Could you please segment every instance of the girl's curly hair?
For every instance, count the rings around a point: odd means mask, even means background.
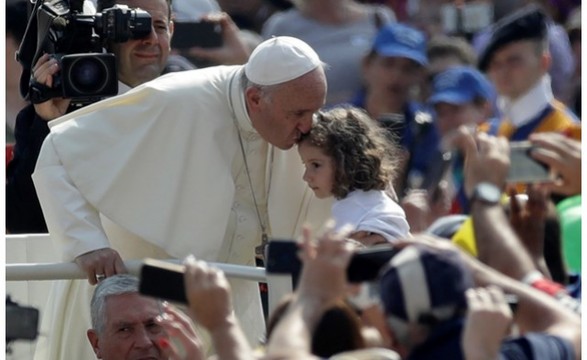
[[[382,127],[363,110],[353,107],[337,107],[328,111],[316,113],[312,130],[302,136],[299,143],[306,142],[321,149],[328,156],[332,158],[334,166],[334,182],[332,191],[335,198],[340,199],[344,198],[353,190],[385,190],[393,180],[397,170],[399,155],[398,145],[389,136],[387,130]]]

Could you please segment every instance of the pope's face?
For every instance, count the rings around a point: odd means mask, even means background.
[[[295,80],[263,90],[253,87],[248,88],[245,95],[249,112],[253,125],[263,139],[283,150],[289,149],[297,143],[301,135],[311,130],[313,115],[324,105],[327,87],[324,72],[321,67]]]
[[[161,75],[167,61],[170,49],[170,40],[173,33],[173,23],[169,18],[169,9],[166,0],[121,0],[116,2],[134,8],[139,7],[151,14],[152,20],[152,28],[151,32],[147,37],[140,39],[136,39],[113,45],[113,51],[116,57],[119,80],[131,87],[137,86],[145,82],[152,80]]]
[[[157,345],[159,339],[167,336],[161,326],[154,320],[159,314],[158,300],[142,296],[137,293],[129,293],[131,294],[114,295],[107,298],[105,302],[104,319],[105,323],[103,331],[99,334],[93,330],[88,330],[88,337],[97,357],[104,360],[135,360],[142,359],[161,360],[166,359]]]

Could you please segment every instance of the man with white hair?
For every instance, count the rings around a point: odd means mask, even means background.
[[[323,65],[315,52],[301,40],[288,37],[275,37],[259,45],[245,66],[222,66],[166,75],[138,87],[125,94],[87,107],[50,123],[51,132],[44,143],[33,177],[50,233],[65,261],[75,261],[87,275],[90,285],[110,275],[126,272],[122,259],[151,257],[162,258],[181,258],[190,253],[203,260],[255,266],[255,249],[269,237],[293,238],[299,234],[303,223],[307,220],[318,226],[328,215],[329,204],[317,201],[301,180],[303,169],[296,153],[286,151],[295,145],[302,134],[310,130],[314,113],[325,103],[326,87]],[[233,282],[235,311],[250,341],[254,343],[265,330],[257,286],[253,283]],[[78,281],[64,283],[61,295],[54,299],[56,309],[66,306],[68,314],[87,313],[88,283]],[[77,325],[72,325],[73,316],[57,314],[55,327],[64,328],[74,337]],[[86,297],[84,301],[70,301],[77,296]],[[69,358],[83,358],[75,354],[68,353]]]
[[[139,293],[139,279],[131,275],[121,274],[110,278],[100,283],[96,288],[91,301],[91,312],[92,326],[87,331],[87,337],[94,351],[97,358],[105,360],[118,359],[144,358],[148,357],[153,359],[162,360],[167,358],[160,347],[161,340],[169,338],[163,327],[157,322],[157,317],[162,316],[162,310],[161,300],[145,296]]]

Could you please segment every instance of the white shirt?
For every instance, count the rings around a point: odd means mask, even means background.
[[[395,202],[383,191],[374,190],[365,192],[361,190],[357,190],[350,193],[343,199],[335,201],[332,207],[332,216],[336,222],[335,229],[337,231],[347,224],[352,226],[355,231],[363,231],[376,233],[381,235],[389,241],[405,238],[409,236],[409,226],[403,209]]]
[[[506,118],[517,128],[518,128],[526,124],[536,117],[539,113],[543,111],[546,107],[554,98],[551,87],[550,75],[545,75],[532,89],[530,89],[527,93],[515,100],[504,97],[500,97],[498,100],[498,106]]]

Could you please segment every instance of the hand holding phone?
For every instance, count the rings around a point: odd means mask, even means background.
[[[549,168],[546,164],[542,163],[530,155],[532,151],[535,148],[530,141],[522,141],[520,142],[510,142],[510,166],[506,181],[509,183],[543,183],[552,181],[552,179]]]

